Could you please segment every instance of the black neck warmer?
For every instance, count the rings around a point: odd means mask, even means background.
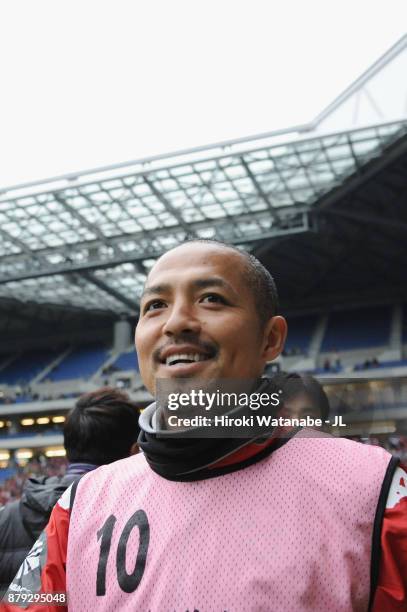
[[[169,480],[182,481],[194,481],[217,476],[246,467],[262,459],[285,443],[288,439],[279,439],[265,448],[259,449],[259,453],[242,462],[221,468],[213,468],[209,467],[238,450],[256,441],[262,441],[273,434],[275,428],[271,428],[260,440],[258,434],[252,438],[192,438],[162,437],[158,436],[152,424],[152,418],[156,409],[155,402],[144,410],[140,417],[139,423],[141,430],[138,443],[145,455],[147,461],[154,472]],[[269,392],[274,387],[271,380],[263,378],[255,392]],[[227,413],[239,416],[239,409],[235,408]],[[198,432],[200,428],[195,428],[194,432]]]

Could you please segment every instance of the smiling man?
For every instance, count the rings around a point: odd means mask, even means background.
[[[303,431],[282,441],[272,435],[242,439],[158,437],[153,425],[156,410],[154,403],[142,413],[139,444],[145,454],[97,469],[64,494],[46,529],[47,549],[35,562],[41,577],[41,594],[67,591],[69,610],[140,611],[258,612],[367,610],[371,602],[375,611],[404,609],[406,582],[405,544],[398,550],[395,541],[402,535],[407,504],[407,475],[385,450]],[[272,383],[260,378],[266,364],[282,351],[286,334],[286,321],[277,314],[277,293],[272,277],[255,258],[220,243],[194,241],[173,249],[158,260],[147,278],[135,337],[141,373],[146,387],[155,395],[158,380],[202,379],[258,380],[259,388]],[[30,591],[29,570],[23,565],[14,595]],[[43,610],[36,604],[29,609]]]
[[[287,327],[284,318],[276,315],[277,303],[277,292],[272,278],[257,260],[232,248],[209,242],[191,242],[169,252],[160,259],[151,271],[141,301],[141,316],[136,331],[136,343],[141,374],[146,387],[155,395],[155,382],[157,378],[199,377],[204,378],[255,378],[261,376],[266,363],[280,354],[284,344]]]

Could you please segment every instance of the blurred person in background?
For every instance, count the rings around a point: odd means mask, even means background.
[[[15,473],[0,484],[0,507],[10,502],[18,500],[21,498],[24,486],[28,478],[40,475],[49,477],[54,476],[62,477],[66,472],[67,462],[66,457],[47,457],[43,454],[41,454],[29,460],[22,466],[17,464]],[[14,460],[9,463],[9,467],[13,467]]]
[[[139,433],[138,419],[139,413],[138,409],[125,393],[111,387],[104,387],[93,392],[82,395],[68,415],[64,425],[64,444],[68,461],[66,473],[63,477],[51,476],[30,477],[25,483],[21,499],[7,504],[0,509],[0,595],[6,590],[28,552],[48,522],[52,509],[59,498],[72,483],[77,481],[85,474],[101,465],[113,462],[138,452],[137,440]]]
[[[288,373],[280,372],[272,377],[274,383],[276,387],[283,390],[284,404],[284,408],[288,418],[301,419],[309,416],[315,419],[320,419],[324,426],[324,421],[329,418],[330,407],[328,398],[322,386],[313,376],[303,373]]]

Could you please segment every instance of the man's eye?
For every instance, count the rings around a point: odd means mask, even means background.
[[[207,294],[201,298],[201,303],[218,303],[225,304],[227,303],[225,299],[221,295],[217,294]]]
[[[146,305],[144,308],[144,312],[150,312],[165,307],[165,303],[161,300],[154,300]]]

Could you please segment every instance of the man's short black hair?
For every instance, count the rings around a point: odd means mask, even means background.
[[[242,256],[246,265],[244,273],[244,280],[250,288],[253,293],[256,308],[262,327],[272,316],[277,315],[279,304],[277,287],[271,274],[255,256],[248,252],[240,249],[235,246],[219,241],[210,239],[191,239],[183,244],[198,243],[211,244],[233,250]]]
[[[135,403],[131,401],[127,394],[112,387],[104,387],[99,390],[82,395],[78,400],[66,419],[64,426],[64,444],[69,462],[80,462],[101,465],[110,463],[129,456],[131,447],[137,440],[140,431],[138,423],[139,411]]]

